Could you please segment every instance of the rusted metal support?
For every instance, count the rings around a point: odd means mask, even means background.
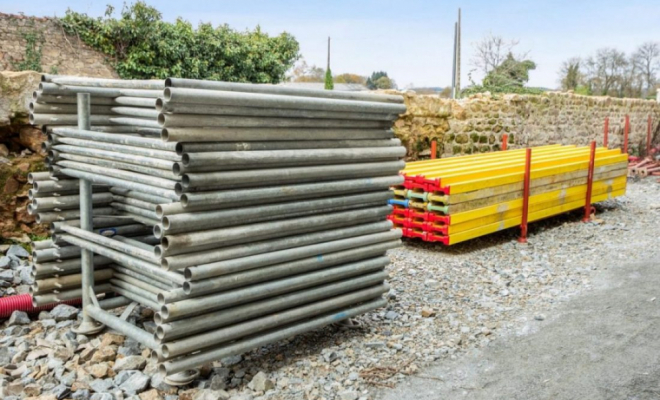
[[[630,122],[629,115],[625,116],[624,136],[624,143],[623,152],[627,154],[628,154],[628,143],[630,126]]]
[[[651,144],[652,136],[651,138],[652,126],[652,119],[651,115],[649,115],[647,121],[647,131],[646,152],[646,156],[650,156],[651,150]]]
[[[592,191],[594,171],[595,164],[596,142],[592,141],[591,143],[589,165],[588,169],[587,182],[587,189],[585,203],[584,215],[583,222],[590,222],[591,211],[592,207],[591,206]]]
[[[528,212],[529,200],[530,186],[531,164],[532,149],[527,147],[526,151],[525,170],[524,176],[523,197],[523,204],[521,226],[521,233],[518,239],[518,243],[527,243],[528,223]]]
[[[508,147],[508,134],[503,134],[502,137],[502,144],[501,149],[502,151],[506,151]]]
[[[434,139],[431,143],[431,154],[430,158],[432,159],[436,159],[437,157],[437,141],[435,140]]]
[[[603,147],[608,148],[608,144],[609,124],[609,117],[606,117],[605,120],[604,127],[603,146]]]

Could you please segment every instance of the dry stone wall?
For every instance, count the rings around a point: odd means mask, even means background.
[[[28,45],[28,36],[32,35],[38,37],[34,43],[36,49],[41,48],[41,72],[61,74],[110,78],[117,77],[116,73],[108,63],[104,55],[90,48],[74,36],[66,35],[56,21],[50,18],[40,18],[0,13],[0,70],[17,71],[17,65],[24,61]]]
[[[506,95],[495,97],[485,94],[476,95],[466,99],[452,100],[429,95],[418,95],[409,92],[404,94],[408,110],[395,124],[395,132],[408,149],[408,159],[413,160],[430,156],[430,141],[437,140],[439,153],[443,156],[500,150],[503,134],[509,135],[509,148],[559,143],[585,145],[594,140],[602,145],[604,121],[609,116],[609,147],[620,146],[623,140],[623,128],[626,114],[630,116],[631,127],[629,145],[631,152],[636,152],[639,145],[646,141],[648,115],[653,118],[653,131],[656,142],[660,137],[660,103],[651,100],[631,99],[575,95],[571,93],[549,92],[542,95]]]

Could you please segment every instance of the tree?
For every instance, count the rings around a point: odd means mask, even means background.
[[[295,38],[286,32],[272,38],[258,27],[251,31],[238,32],[225,25],[215,27],[208,23],[201,23],[195,28],[188,22],[180,18],[173,23],[163,21],[161,13],[142,0],[123,7],[117,18],[113,17],[114,9],[109,6],[104,17],[96,18],[67,9],[66,16],[59,21],[65,32],[78,37],[89,46],[110,56],[114,67],[120,77],[127,79],[147,79],[173,77],[263,83],[277,83],[285,78],[285,74],[299,57],[299,45]]]
[[[293,82],[324,82],[324,70],[321,68],[314,65],[309,66],[304,59],[301,59],[299,63],[293,68],[289,76],[289,80]]]
[[[628,56],[623,52],[613,48],[599,48],[594,55],[582,60],[575,58],[564,61],[560,74],[561,85],[564,90],[573,90],[580,94],[592,94],[622,97],[648,97],[655,89],[658,82],[658,73],[660,69],[660,43],[648,42],[638,47],[632,55]]]
[[[582,83],[584,78],[580,70],[581,59],[577,58],[571,58],[563,63],[560,73],[560,77],[561,87],[562,90],[576,90]]]
[[[438,93],[439,97],[444,98],[450,98],[451,96],[452,88],[448,86],[444,88]]]
[[[509,54],[512,54],[513,50],[520,42],[516,40],[506,40],[502,37],[491,33],[483,37],[479,42],[473,43],[475,53],[472,60],[473,66],[480,70],[484,76],[488,75],[491,71],[502,64],[507,58]],[[525,58],[527,54],[518,54],[515,58],[520,59]]]
[[[355,84],[366,85],[367,77],[356,74],[348,73],[344,73],[334,77],[334,82],[336,83],[351,84]]]
[[[529,79],[529,71],[536,69],[536,64],[530,60],[523,60],[519,61],[515,59],[512,53],[509,53],[504,60],[487,74],[482,83],[486,87],[523,87]]]
[[[396,88],[396,84],[392,79],[388,77],[387,73],[383,71],[376,71],[378,72],[373,72],[371,76],[366,80],[366,84],[368,88],[372,90],[383,89],[391,89]]]
[[[624,81],[625,71],[629,64],[625,54],[613,48],[602,48],[597,50],[595,56],[591,56],[586,59],[585,64],[587,68],[587,85],[592,93],[597,93],[601,95],[620,95],[623,91],[621,86]]]
[[[327,90],[333,90],[334,88],[333,78],[332,75],[331,70],[329,67],[326,71],[325,78],[325,83],[324,88]]]
[[[638,47],[638,48],[633,55],[633,63],[638,70],[643,80],[643,97],[647,97],[652,92],[656,85],[658,80],[657,74],[660,67],[660,43],[656,42],[647,42]]]

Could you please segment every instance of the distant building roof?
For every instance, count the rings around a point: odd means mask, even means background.
[[[305,89],[324,89],[324,82],[283,82],[278,85],[298,88]],[[369,89],[364,85],[358,84],[354,84],[334,83],[334,90],[341,91],[365,91]]]

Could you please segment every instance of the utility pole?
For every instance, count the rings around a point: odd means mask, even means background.
[[[330,54],[331,38],[329,37],[328,36],[327,54],[327,66],[326,70],[329,70],[330,68]]]
[[[456,60],[457,38],[457,23],[455,23],[454,26],[453,56],[452,63],[452,79],[451,94],[451,98],[454,99],[456,98]]]
[[[458,18],[456,32],[456,53],[455,57],[456,67],[455,90],[456,94],[456,98],[460,97],[460,91],[461,85],[460,81],[461,73],[461,10],[459,7],[458,12]]]
[[[453,53],[452,76],[452,83],[451,98],[455,99],[460,97],[460,90],[461,86],[460,82],[461,68],[461,10],[459,7],[458,12],[458,18],[454,25],[454,44]]]

